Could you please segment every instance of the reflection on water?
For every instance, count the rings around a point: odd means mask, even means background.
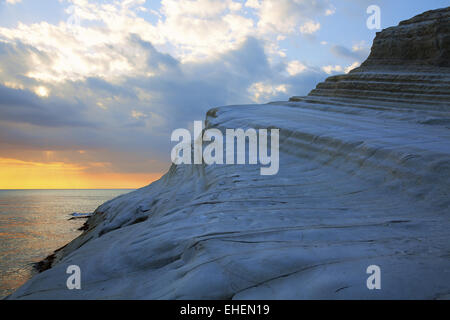
[[[100,204],[121,194],[129,192],[132,190],[0,190],[0,297],[6,296],[29,279],[34,272],[32,263],[37,262],[76,237],[82,232],[76,230],[84,223],[85,219],[68,220],[72,212],[93,212]]]

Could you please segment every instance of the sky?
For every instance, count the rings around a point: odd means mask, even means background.
[[[79,0],[0,0],[0,189],[91,188],[139,188],[157,179],[170,167],[171,133],[176,128],[192,128],[193,120],[203,120],[208,109],[219,106],[287,100],[290,96],[305,95],[328,76],[348,72],[366,59],[377,30],[367,28],[366,21],[370,15],[366,11],[369,5],[378,5],[381,10],[381,28],[389,27],[424,11],[448,6],[448,0],[372,0],[146,0],[101,1]]]

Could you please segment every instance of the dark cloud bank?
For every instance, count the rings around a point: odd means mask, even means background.
[[[12,44],[0,43],[0,67],[3,71],[1,80],[22,83],[26,89],[36,85],[45,85],[50,91],[49,98],[40,97],[30,90],[0,86],[0,143],[2,150],[11,149],[12,144],[15,148],[51,150],[62,150],[79,149],[92,150],[98,161],[106,160],[112,163],[114,169],[124,172],[152,172],[162,170],[169,165],[171,148],[170,135],[175,128],[188,128],[193,121],[204,119],[206,111],[210,108],[223,105],[253,103],[248,88],[256,81],[275,85],[286,84],[287,91],[274,96],[270,100],[286,100],[289,96],[306,94],[326,76],[323,72],[310,69],[293,77],[284,72],[286,65],[282,62],[271,65],[260,41],[249,37],[238,49],[227,52],[214,59],[199,62],[181,63],[170,55],[159,52],[152,44],[142,40],[137,36],[132,36],[129,41],[131,46],[137,46],[146,55],[145,64],[135,67],[152,71],[152,76],[134,76],[112,81],[98,77],[92,77],[79,81],[67,81],[56,83],[42,83],[26,76],[30,63],[30,53],[38,54],[51,63],[51,58],[36,49],[18,42]],[[142,93],[151,98],[146,100],[141,98]],[[105,101],[103,108],[99,107],[99,101]],[[150,160],[154,167],[148,167]]]

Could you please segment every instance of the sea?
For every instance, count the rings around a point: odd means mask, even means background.
[[[33,264],[43,259],[57,249],[66,244],[82,233],[79,229],[86,220],[82,219],[70,219],[74,213],[91,213],[100,205],[106,201],[134,190],[126,189],[99,189],[69,190],[0,190],[0,299],[10,294],[33,276],[37,272],[33,269]]]

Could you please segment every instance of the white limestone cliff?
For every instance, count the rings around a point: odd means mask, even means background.
[[[450,298],[450,66],[449,62],[450,8],[425,13],[378,33],[370,57],[362,66],[345,75],[330,77],[305,97],[294,97],[288,102],[278,102],[262,105],[228,106],[209,110],[206,121],[209,128],[280,128],[280,170],[276,176],[261,176],[258,165],[173,165],[167,174],[154,184],[104,203],[87,221],[83,234],[43,262],[40,267],[44,270],[11,295],[10,299],[358,299],[431,299]],[[74,264],[80,266],[82,273],[82,290],[68,290],[66,268]],[[381,290],[368,290],[366,267],[377,264],[381,269]]]

